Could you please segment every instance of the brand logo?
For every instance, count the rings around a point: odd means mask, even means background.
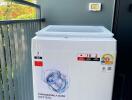
[[[114,61],[114,60],[113,56],[110,54],[104,54],[101,59],[101,63],[105,65],[112,65]]]

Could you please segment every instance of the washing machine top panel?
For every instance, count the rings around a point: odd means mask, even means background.
[[[115,35],[103,26],[78,26],[62,25],[50,25],[41,30],[37,32],[36,33],[37,36],[42,37],[75,37],[73,38],[77,37],[92,38],[111,38]]]

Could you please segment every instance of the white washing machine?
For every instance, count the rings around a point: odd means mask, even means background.
[[[32,40],[32,62],[33,80],[34,100],[111,100],[112,96],[112,92],[114,76],[116,56],[116,41],[113,37],[113,34],[103,26],[76,26],[50,25],[36,33],[36,35]]]

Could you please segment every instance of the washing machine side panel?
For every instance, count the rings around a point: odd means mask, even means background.
[[[36,39],[32,39],[31,49],[32,61],[32,73],[33,77],[32,75],[33,81],[33,92],[34,100],[38,100],[37,95],[38,91],[37,87],[38,89],[37,84],[37,80],[36,75],[37,77],[35,69],[34,60],[35,60],[34,57],[36,54],[35,53],[37,52],[38,48],[37,47],[37,43]]]

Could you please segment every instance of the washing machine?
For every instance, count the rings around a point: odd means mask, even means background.
[[[36,31],[36,36],[32,38],[32,46],[31,50],[32,54],[32,62],[33,82],[33,86],[34,100],[111,100],[112,98],[113,83],[114,77],[116,57],[117,46],[116,39],[113,38],[114,34],[104,27],[102,26],[79,26],[57,25],[49,25],[43,29],[37,32]]]

